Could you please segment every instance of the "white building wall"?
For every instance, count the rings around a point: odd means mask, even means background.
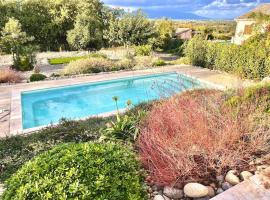
[[[254,24],[255,22],[254,20],[246,19],[248,20],[237,19],[236,21],[237,23],[235,35],[232,39],[232,43],[239,45],[240,45],[247,39],[252,35],[244,35],[245,26]]]

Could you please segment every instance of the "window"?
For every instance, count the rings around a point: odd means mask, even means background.
[[[252,25],[245,25],[244,31],[244,35],[248,35],[252,34]]]

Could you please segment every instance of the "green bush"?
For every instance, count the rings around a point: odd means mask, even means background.
[[[17,54],[13,54],[13,64],[12,68],[13,68],[20,71],[29,71],[33,69],[36,62],[36,55],[37,47],[35,46],[27,45],[29,46],[24,46],[20,48]]]
[[[142,45],[140,46],[136,46],[135,49],[135,54],[138,56],[149,56],[151,54],[152,50],[152,46],[150,45]]]
[[[85,143],[79,144],[66,144],[58,146],[51,150],[40,155],[24,165],[17,173],[8,180],[6,186],[7,188],[3,195],[3,200],[16,199],[99,199],[136,200],[145,199],[145,192],[143,188],[143,180],[139,170],[139,166],[134,153],[130,150],[119,145],[113,144]]]
[[[207,42],[202,36],[198,35],[196,36],[186,44],[184,51],[185,56],[189,58],[190,63],[195,66],[199,66],[204,67],[208,64],[206,63],[207,53]]]
[[[209,68],[211,69],[215,69],[236,74],[243,78],[254,79],[262,79],[270,75],[270,53],[268,49],[270,48],[270,34],[266,33],[267,34],[260,34],[252,37],[243,44],[244,45],[238,46],[233,44],[225,43],[219,43],[205,40],[205,39],[199,36],[195,37],[191,40],[185,46],[185,54],[191,62],[191,64]]]
[[[157,60],[153,62],[153,66],[165,66],[166,64],[166,62],[164,60],[160,59]]]
[[[37,73],[35,73],[31,75],[30,78],[30,82],[39,81],[43,80],[47,78],[45,75]]]

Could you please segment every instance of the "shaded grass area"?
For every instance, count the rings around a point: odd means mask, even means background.
[[[57,126],[45,128],[36,133],[24,136],[12,136],[14,137],[0,139],[0,182],[3,182],[7,179],[20,168],[23,164],[31,159],[35,156],[43,152],[51,149],[56,146],[60,144],[72,142],[75,143],[79,143],[91,141],[95,141],[99,138],[101,134],[101,130],[106,127],[106,123],[115,120],[115,115],[111,117],[103,118],[90,118],[85,120],[77,121],[71,121],[63,120]],[[138,112],[138,110],[149,110],[152,104],[150,103],[143,103],[136,106],[125,114],[130,115]]]
[[[74,61],[87,58],[89,56],[77,56],[73,57],[65,57],[55,58],[49,59],[49,63],[52,65],[67,64],[71,62],[72,61]]]

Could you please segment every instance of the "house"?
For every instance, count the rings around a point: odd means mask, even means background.
[[[179,39],[185,40],[189,40],[192,39],[193,35],[193,33],[192,29],[188,28],[177,28],[175,32],[175,37]]]
[[[246,40],[253,35],[253,28],[255,23],[258,22],[251,16],[255,13],[260,13],[266,15],[270,15],[270,3],[263,3],[265,4],[261,4],[254,9],[247,13],[246,13],[239,17],[234,20],[237,22],[237,23],[235,35],[232,39],[232,43],[240,45]]]

